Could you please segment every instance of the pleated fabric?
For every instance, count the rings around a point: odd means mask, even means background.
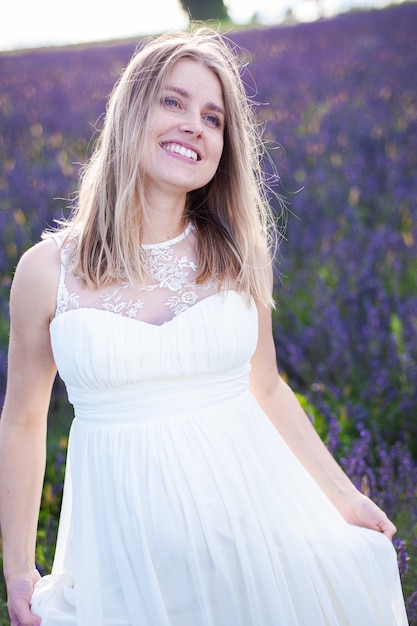
[[[43,626],[407,626],[394,546],[382,534],[347,524],[286,445],[248,390],[249,362],[257,343],[257,316],[255,304],[247,305],[240,294],[233,291],[209,296],[159,327],[98,309],[79,308],[54,318],[50,328],[54,355],[76,413],[70,435],[64,497],[53,573],[37,583],[32,600],[32,611],[41,616]]]

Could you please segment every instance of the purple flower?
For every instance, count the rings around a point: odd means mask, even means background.
[[[397,550],[397,554],[399,571],[402,578],[407,572],[409,568],[408,566],[409,556],[407,551],[405,542],[401,539],[397,538],[393,542]]]

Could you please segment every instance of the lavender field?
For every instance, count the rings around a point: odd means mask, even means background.
[[[417,47],[415,43],[417,3],[409,3],[382,10],[348,14],[323,22],[229,33],[230,38],[244,48],[251,64],[245,78],[249,92],[256,101],[259,120],[263,122],[270,154],[281,178],[278,190],[289,203],[287,231],[276,266],[276,308],[274,322],[279,368],[295,389],[322,437],[358,486],[383,506],[399,528],[396,544],[411,626],[417,626]],[[68,199],[76,188],[79,166],[90,155],[93,132],[100,127],[109,90],[136,47],[133,42],[97,46],[0,54],[0,402],[5,390],[9,287],[16,262],[23,250],[38,240],[42,229],[68,210]],[[50,566],[60,501],[69,415],[62,387],[58,380],[51,405],[51,431],[39,536],[38,563],[45,572]],[[0,625],[7,624],[3,589],[0,585]]]

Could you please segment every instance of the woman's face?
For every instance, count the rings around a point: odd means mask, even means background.
[[[206,65],[185,57],[178,61],[170,71],[158,99],[151,109],[149,131],[147,138],[147,158],[144,167],[148,194],[151,200],[153,194],[162,192],[184,195],[188,192],[205,186],[213,177],[218,167],[222,153],[224,141],[225,112],[221,84],[216,75]]]

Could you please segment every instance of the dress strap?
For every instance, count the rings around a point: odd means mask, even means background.
[[[56,307],[55,316],[65,311],[66,309],[66,292],[65,279],[66,275],[65,258],[65,251],[62,246],[63,242],[63,238],[61,233],[57,233],[51,236],[58,248],[60,259],[60,274],[59,281],[56,298]]]

